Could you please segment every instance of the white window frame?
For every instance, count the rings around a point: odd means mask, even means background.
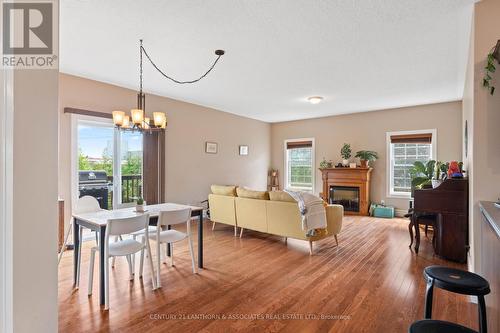
[[[391,136],[396,135],[402,135],[423,134],[432,133],[431,146],[431,159],[436,161],[437,151],[437,129],[426,129],[424,130],[397,131],[386,133],[386,150],[387,154],[386,169],[386,196],[389,198],[401,198],[408,199],[411,197],[411,193],[398,193],[392,191],[393,187],[393,159],[391,145]]]
[[[315,163],[316,165],[315,156],[315,138],[298,138],[294,139],[288,139],[284,140],[284,181],[283,181],[285,189],[299,191],[305,189],[289,187],[288,180],[288,159],[287,144],[293,142],[312,141],[312,157],[311,155],[312,163],[312,173],[311,171],[312,179],[312,187],[311,192],[315,194]]]

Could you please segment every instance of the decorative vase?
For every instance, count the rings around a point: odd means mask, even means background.
[[[349,160],[345,159],[342,160],[342,164],[345,168],[346,167],[349,165]]]
[[[355,163],[350,163],[349,166],[351,168],[356,168],[357,166],[357,164]]]
[[[140,205],[136,203],[136,211],[141,213],[145,212],[144,208],[146,205],[146,201],[143,201],[143,204],[140,204]]]
[[[364,168],[368,168],[368,162],[370,161],[361,159],[360,162],[361,167]]]
[[[440,179],[433,179],[431,180],[432,188],[435,188],[439,186],[444,181]]]

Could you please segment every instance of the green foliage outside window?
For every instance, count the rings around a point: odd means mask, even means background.
[[[133,202],[135,198],[142,196],[142,154],[137,154],[137,152],[128,152],[121,164],[122,182],[122,202],[124,203]],[[88,156],[84,155],[80,149],[79,151],[79,170],[96,171],[105,171],[108,177],[113,176],[113,157],[105,148],[99,161],[91,161]],[[112,192],[110,191],[108,200],[109,200],[108,206],[112,208]],[[133,178],[129,176],[139,176]]]

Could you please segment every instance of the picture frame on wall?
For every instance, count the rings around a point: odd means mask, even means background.
[[[239,155],[244,156],[248,155],[248,153],[249,149],[247,145],[240,145],[239,148]]]
[[[215,142],[206,142],[205,145],[205,152],[211,154],[217,154],[218,150],[218,144]]]

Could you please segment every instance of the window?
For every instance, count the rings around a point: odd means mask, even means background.
[[[285,140],[285,172],[286,188],[293,190],[313,192],[314,176],[314,143],[313,139],[299,139],[295,140]]]
[[[411,193],[411,177],[409,171],[415,162],[419,161],[425,164],[430,160],[435,159],[436,153],[435,145],[436,143],[436,130],[422,130],[424,131],[396,132],[387,133],[388,157],[388,196],[397,197],[410,197]]]

